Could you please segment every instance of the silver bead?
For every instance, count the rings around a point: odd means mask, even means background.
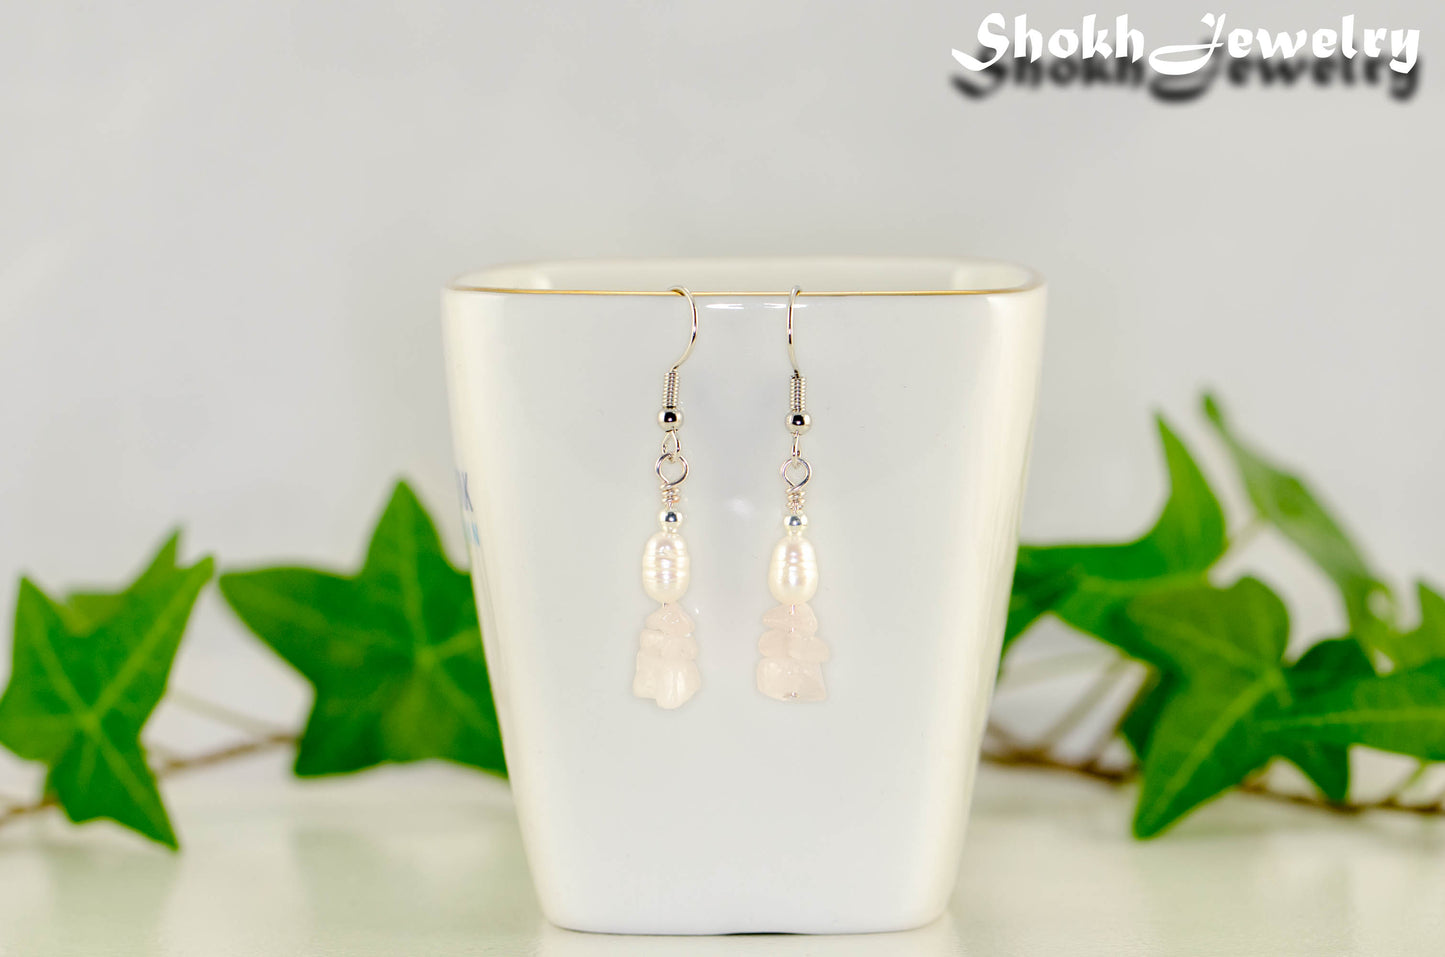
[[[665,531],[674,531],[680,527],[683,522],[683,516],[681,512],[675,509],[665,508],[659,512],[658,519],[660,527]]]
[[[683,414],[681,409],[677,408],[664,408],[658,412],[658,422],[660,427],[665,431],[673,431],[679,429],[683,423]]]
[[[811,417],[808,412],[794,411],[788,414],[787,423],[787,428],[790,433],[796,435],[801,435],[807,433],[811,427]]]
[[[784,528],[790,531],[804,529],[808,524],[808,517],[804,514],[800,512],[787,514],[783,521]]]

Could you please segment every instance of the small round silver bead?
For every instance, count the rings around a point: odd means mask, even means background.
[[[665,431],[672,431],[680,428],[683,423],[683,414],[681,409],[677,408],[664,408],[658,412],[658,422],[660,427]]]
[[[800,512],[787,514],[783,521],[784,527],[789,530],[799,530],[808,526],[808,517],[804,514]]]
[[[683,521],[683,516],[680,511],[673,509],[664,509],[658,513],[658,519],[660,527],[665,531],[674,531],[680,527]]]
[[[809,413],[796,411],[788,413],[787,424],[787,428],[789,432],[795,435],[802,435],[809,431],[811,427],[811,417]]]

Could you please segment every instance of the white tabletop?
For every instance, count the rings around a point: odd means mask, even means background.
[[[386,769],[348,778],[302,783],[287,779],[280,754],[169,780],[165,790],[185,849],[174,857],[106,824],[75,828],[49,813],[0,830],[0,954],[10,957],[65,955],[437,955],[785,954],[790,955],[1189,955],[1438,955],[1445,951],[1445,822],[1383,812],[1351,818],[1240,795],[1210,806],[1163,839],[1141,845],[1127,836],[1132,791],[1055,773],[986,767],[982,770],[961,879],[949,915],[930,927],[905,934],[838,937],[623,938],[571,933],[547,926],[537,910],[505,785],[444,767]]]

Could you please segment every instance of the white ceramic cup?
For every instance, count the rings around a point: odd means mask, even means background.
[[[1041,357],[1045,291],[1036,274],[1016,265],[956,259],[797,258],[579,261],[497,267],[461,277],[444,292],[446,350],[455,446],[477,597],[517,811],[539,901],[549,920],[571,929],[625,933],[874,932],[922,926],[943,912],[955,882],[973,779],[1006,615]],[[822,582],[812,603],[833,658],[824,666],[829,696],[823,703],[777,702],[755,689],[761,615],[772,606],[766,568],[785,510],[779,467],[789,453],[786,303],[796,283],[796,346],[814,425],[803,441],[814,471],[806,504]],[[696,350],[681,370],[682,441],[690,469],[683,500],[693,579],[682,605],[695,621],[702,691],[674,712],[631,694],[641,622],[656,607],[640,586],[641,547],[656,530],[662,377],[687,344],[691,312],[672,285],[693,289],[701,317]]]

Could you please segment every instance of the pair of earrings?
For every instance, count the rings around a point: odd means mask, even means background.
[[[801,438],[812,426],[806,407],[806,381],[799,369],[794,344],[793,309],[800,288],[794,286],[790,293],[787,310],[787,348],[792,367],[786,428],[791,437],[790,452],[780,469],[786,496],[783,536],[772,551],[766,582],[777,605],[761,617],[765,629],[758,643],[757,690],[782,701],[821,701],[827,696],[821,666],[829,657],[829,648],[817,635],[817,619],[808,603],[818,588],[818,568],[814,546],[804,535],[808,520],[804,512],[805,491],[813,470],[801,450]],[[661,708],[676,708],[688,701],[701,688],[693,621],[678,604],[690,584],[690,556],[681,532],[681,488],[689,473],[680,438],[683,416],[678,403],[678,371],[694,349],[698,330],[698,311],[690,291],[680,286],[669,291],[685,296],[692,310],[691,338],[684,352],[666,374],[659,423],[665,434],[654,469],[660,484],[662,508],[658,516],[661,529],[647,540],[642,559],[642,584],[647,595],[661,604],[648,618],[640,635],[633,690],[637,696],[654,700]]]

